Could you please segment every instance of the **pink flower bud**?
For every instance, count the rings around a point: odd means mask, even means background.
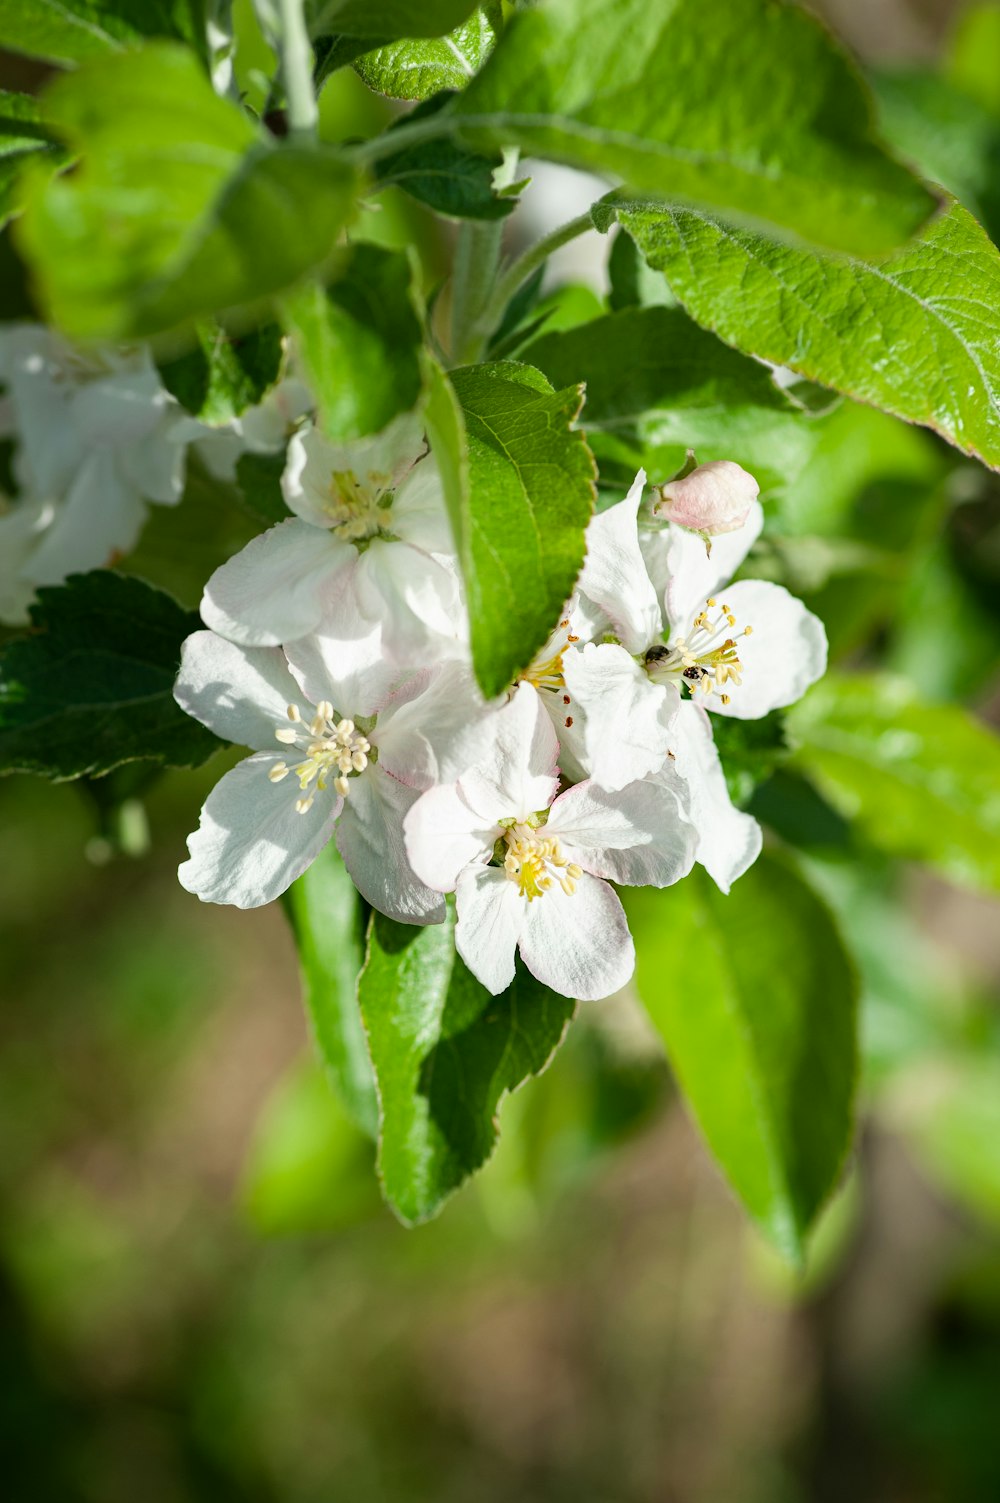
[[[698,466],[685,476],[658,487],[654,515],[708,537],[737,530],[747,519],[751,505],[759,493],[759,487],[753,476],[733,461],[713,461]]]

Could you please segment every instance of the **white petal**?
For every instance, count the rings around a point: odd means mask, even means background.
[[[407,674],[384,654],[380,623],[361,616],[358,611],[350,571],[345,571],[340,577],[340,587],[315,630],[287,644],[285,649],[291,671],[307,696],[315,703],[323,699],[329,699],[342,715],[371,715]]]
[[[585,873],[570,896],[555,885],[540,897],[528,903],[520,940],[520,951],[526,966],[539,981],[566,997],[595,1001],[624,987],[634,971],[635,953],[626,918],[618,897],[606,883]]]
[[[144,498],[158,504],[172,505],[179,501],[183,491],[186,469],[186,451],[190,436],[190,419],[174,404],[165,410],[156,428],[145,442],[119,449],[119,459],[123,472]]]
[[[416,675],[401,691],[393,695],[379,711],[378,740],[381,763],[403,781],[420,789],[451,782],[488,755],[494,733],[493,720],[502,706],[486,704],[470,670],[464,663],[450,662]]]
[[[716,596],[724,583],[731,579],[761,532],[763,525],[763,510],[758,500],[751,503],[747,521],[739,529],[712,539],[710,555],[702,538],[683,528],[672,526],[668,528],[668,556],[669,580],[666,591],[665,606],[672,634],[684,635],[693,618],[705,605],[707,598]]]
[[[651,780],[634,783],[612,794],[587,781],[562,793],[554,802],[544,831],[558,838],[565,856],[596,876],[629,885],[668,886],[688,873],[694,864],[697,833],[684,814],[668,773],[661,781]]]
[[[761,829],[756,820],[734,807],[730,800],[724,774],[712,736],[710,719],[699,705],[687,700],[682,704],[674,726],[675,770],[686,783],[690,816],[698,835],[696,858],[724,893],[728,893],[733,882],[754,863],[762,847]]]
[[[25,567],[25,575],[38,585],[59,583],[72,573],[100,567],[109,563],[114,555],[129,552],[136,542],[146,516],[146,507],[134,488],[123,480],[113,452],[109,450],[92,450],[81,466],[55,519]]]
[[[294,702],[307,722],[310,714],[279,648],[247,648],[233,643],[208,630],[191,634],[183,643],[180,668],[173,695],[182,708],[225,740],[277,754],[275,730],[288,727],[287,707]]]
[[[423,924],[443,921],[445,909],[440,893],[431,890],[415,875],[407,857],[403,831],[403,820],[420,795],[414,790],[406,787],[377,765],[371,765],[361,776],[351,779],[336,833],[337,847],[359,892],[375,909],[400,922]]]
[[[627,650],[634,653],[642,651],[659,638],[662,628],[661,614],[656,592],[648,574],[639,544],[637,514],[646,480],[645,470],[640,470],[625,500],[594,516],[587,527],[587,552],[577,588],[604,612]]]
[[[456,949],[473,975],[494,995],[501,993],[512,983],[515,975],[515,953],[525,919],[527,901],[501,868],[474,866],[462,871],[456,886],[457,921],[455,935]]]
[[[431,554],[454,554],[455,547],[439,472],[433,456],[427,456],[413,467],[393,497],[391,508],[392,531],[409,544]]]
[[[90,382],[75,391],[68,414],[82,443],[87,446],[118,448],[141,442],[149,437],[158,425],[169,398],[153,368],[134,374],[118,374]]]
[[[462,793],[489,824],[510,816],[520,820],[549,806],[557,785],[559,744],[554,730],[537,692],[530,684],[520,683],[510,700],[491,721],[489,741],[483,759],[461,777]]]
[[[355,549],[329,534],[296,519],[289,519],[262,533],[212,574],[201,601],[201,614],[207,625],[221,634],[248,645],[273,646],[293,641],[316,628],[330,600],[343,588],[342,574],[356,561]]]
[[[404,819],[404,837],[410,864],[421,880],[437,892],[454,891],[459,875],[465,867],[488,858],[501,831],[498,825],[484,826],[480,814],[469,806],[459,785],[452,783],[431,788],[417,799]]]
[[[357,599],[364,615],[381,620],[385,647],[400,663],[423,667],[430,651],[436,651],[441,640],[453,642],[452,652],[458,652],[463,637],[464,613],[456,574],[435,559],[404,542],[375,538],[358,558],[355,575]]]
[[[254,908],[276,899],[310,865],[331,836],[341,801],[331,788],[317,793],[314,805],[306,814],[296,811],[297,784],[291,777],[277,784],[269,781],[268,772],[280,759],[275,755],[261,753],[241,762],[221,779],[204,804],[199,829],[187,839],[190,857],[177,871],[181,885],[204,901],[232,904],[241,908]]]
[[[281,481],[281,489],[286,505],[300,518],[318,528],[330,528],[334,517],[334,505],[331,487],[331,478],[337,466],[339,453],[319,431],[309,424],[290,437],[286,456],[286,462]]]
[[[766,581],[746,580],[726,587],[725,600],[738,620],[734,633],[743,670],[740,686],[726,685],[731,703],[723,705],[718,694],[706,697],[706,708],[739,719],[759,718],[771,710],[792,704],[826,671],[827,641],[824,624],[783,587]],[[748,624],[753,628],[750,637],[738,635]]]
[[[0,513],[0,621],[20,625],[29,621],[28,609],[34,598],[34,587],[24,576],[23,572],[46,529],[51,525],[56,509],[53,504],[23,500],[12,506],[10,511]]]
[[[563,655],[563,677],[571,701],[566,714],[572,718],[574,732],[578,732],[577,718],[582,722],[584,768],[600,786],[614,791],[661,768],[669,750],[669,727],[680,696],[672,685],[655,685],[625,648],[611,644],[591,644]]]

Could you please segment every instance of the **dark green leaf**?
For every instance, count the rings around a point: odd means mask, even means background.
[[[838,1181],[850,1144],[857,1061],[855,975],[827,907],[788,863],[765,855],[723,896],[701,869],[665,892],[631,888],[623,895],[637,944],[636,983],[704,1136],[747,1211],[785,1256],[801,1261],[807,1232]]]
[[[44,159],[52,171],[65,159],[65,154],[52,137],[42,118],[38,101],[31,96],[0,90],[0,227],[21,208],[19,177],[27,158]]]
[[[245,453],[238,459],[236,468],[237,480],[242,497],[248,508],[263,522],[269,526],[286,519],[292,514],[285,501],[281,488],[281,479],[285,466],[287,456],[282,452],[277,454],[265,454]]]
[[[286,894],[284,901],[295,935],[301,969],[304,1000],[316,1043],[334,1089],[353,1121],[372,1137],[377,1134],[378,1110],[374,1078],[357,999],[358,979],[364,962],[366,912],[332,840]]]
[[[420,928],[399,924],[373,913],[359,997],[377,1081],[380,1105],[379,1171],[386,1199],[403,1222],[415,1223],[434,1215],[448,1197],[491,1156],[498,1136],[497,1110],[502,1097],[545,1068],[563,1037],[575,1004],[548,991],[521,968],[510,989],[495,998],[475,980],[454,951],[452,908],[443,924]]]
[[[413,283],[413,265],[407,254],[363,242],[353,244],[338,267],[338,279],[326,288],[317,283],[307,284],[285,299],[284,309],[317,400],[322,427],[332,439],[349,440],[381,431],[395,416],[416,406],[422,383],[421,365],[422,329]]]
[[[63,64],[76,64],[110,52],[120,51],[148,37],[161,37],[186,42],[204,57],[207,51],[205,0],[0,0],[0,47]]]
[[[195,331],[197,343],[189,352],[159,365],[160,374],[165,386],[187,410],[206,424],[220,426],[233,420],[247,408],[259,403],[280,377],[283,355],[281,329],[272,323],[245,334],[231,334],[217,323],[199,325]]]
[[[492,186],[493,173],[501,160],[499,154],[485,156],[471,152],[452,139],[442,138],[405,147],[381,158],[375,169],[381,186],[397,186],[439,213],[449,217],[471,219],[497,219],[507,216],[516,206],[515,200],[498,196]],[[428,99],[397,123],[399,127],[437,113],[446,101],[446,97]]]
[[[968,212],[955,203],[913,244],[880,265],[828,257],[787,246],[687,210],[640,210],[623,214],[623,222],[652,266],[662,271],[692,316],[737,348],[786,366],[815,381],[871,403],[909,421],[930,426],[958,448],[1000,468],[1000,254]]]
[[[103,774],[131,760],[149,760],[164,766],[197,767],[220,745],[212,733],[182,712],[172,694],[183,639],[201,626],[197,614],[184,611],[173,599],[139,580],[100,570],[71,577],[64,586],[42,588],[31,612],[33,632],[10,642],[0,654],[0,772],[35,771],[57,780]]]
[[[788,749],[784,731],[784,714],[780,711],[773,711],[757,720],[739,720],[721,715],[712,717],[713,737],[722,762],[731,799],[740,807],[746,807],[758,786],[768,778],[787,755]]]
[[[875,144],[868,97],[852,66],[816,20],[796,6],[760,0],[727,0],[724,6],[681,0],[664,7],[645,0],[552,0],[517,12],[484,68],[448,108],[473,146],[519,145],[524,152],[619,177],[628,188],[769,223],[833,248],[864,254],[888,250],[912,234],[935,206],[931,194]]]
[[[929,862],[955,881],[994,890],[1000,888],[1000,738],[957,706],[927,703],[905,680],[879,676],[829,675],[787,714],[788,735],[797,748],[792,761],[815,781],[825,797],[877,847],[897,856]]]
[[[83,339],[139,338],[242,304],[254,304],[280,291],[326,261],[351,209],[354,173],[333,150],[265,139],[237,105],[217,97],[190,51],[156,43],[144,49],[105,57],[58,81],[46,95],[45,107],[52,124],[82,156],[75,173],[46,182],[32,180],[18,228],[21,248],[35,273],[41,297],[52,318],[70,335]]]
[[[446,36],[396,40],[359,57],[353,65],[369,88],[391,97],[406,100],[424,100],[440,91],[463,88],[483,64],[502,29],[502,11],[499,3],[478,8],[457,28]]]
[[[541,373],[529,366],[503,362],[455,370],[450,380],[463,410],[467,439],[467,482],[460,472],[449,496],[466,586],[474,667],[483,692],[490,698],[507,687],[545,641],[573,587],[584,557],[584,533],[594,505],[594,462],[582,433],[572,428],[581,406],[581,388],[574,385],[556,393]]]

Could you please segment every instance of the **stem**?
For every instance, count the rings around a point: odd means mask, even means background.
[[[430,118],[395,126],[367,140],[342,148],[343,154],[356,164],[363,166],[408,147],[429,140],[435,140],[450,133],[451,121],[434,116]]]
[[[553,252],[595,227],[589,211],[546,234],[509,264],[497,282],[490,298],[483,311],[482,322],[490,333],[499,323],[510,300],[524,282]]]
[[[495,284],[499,263],[504,220],[482,222],[466,221],[459,228],[451,286],[450,334],[451,361],[453,365],[473,363],[480,358],[482,346],[492,329],[484,326],[484,314],[490,300],[490,290]]]
[[[303,0],[276,0],[280,26],[279,52],[282,78],[285,90],[290,134],[302,138],[315,139],[318,121],[318,109],[313,83],[313,66],[312,51],[304,16]]]

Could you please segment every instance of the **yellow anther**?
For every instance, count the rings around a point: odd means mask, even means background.
[[[290,727],[286,728],[278,728],[275,732],[275,737],[278,742],[291,745],[295,743],[297,739],[297,732]]]
[[[299,722],[301,719],[301,714],[298,706],[294,704],[290,704],[287,708],[287,715],[289,719],[294,722]]]
[[[269,780],[273,783],[277,783],[284,779],[288,774],[289,770],[287,766],[284,762],[278,762],[270,769],[268,773]]]

